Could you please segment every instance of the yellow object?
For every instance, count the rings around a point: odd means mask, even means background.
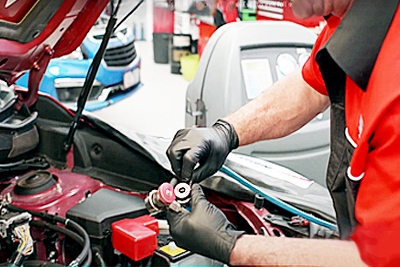
[[[173,257],[174,257],[187,251],[179,247],[175,246],[166,245],[158,249],[169,255]]]
[[[191,81],[194,77],[196,73],[199,61],[199,55],[197,54],[189,54],[187,55],[182,55],[182,57],[180,59],[181,71],[182,75],[187,81]]]

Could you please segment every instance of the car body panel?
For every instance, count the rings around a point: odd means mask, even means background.
[[[71,53],[81,44],[87,33],[95,22],[107,4],[108,0],[75,0],[55,1],[51,0],[35,1],[19,1],[6,8],[0,8],[0,25],[1,29],[0,40],[0,47],[2,47],[0,54],[1,70],[0,77],[8,83],[12,85],[24,72],[33,68],[38,69],[38,67],[47,66],[46,61],[48,57],[59,57]],[[19,37],[22,32],[25,36]],[[32,93],[34,99],[36,93]]]

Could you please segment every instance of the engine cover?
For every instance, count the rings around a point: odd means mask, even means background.
[[[66,217],[73,220],[81,225],[87,232],[91,238],[95,238],[102,239],[111,229],[111,225],[113,222],[127,218],[136,218],[148,213],[143,199],[139,197],[102,188],[92,195],[68,211]]]

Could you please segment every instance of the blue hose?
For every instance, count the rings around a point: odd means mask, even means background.
[[[312,222],[319,225],[323,226],[332,230],[337,231],[337,227],[336,225],[326,221],[313,216],[287,203],[282,201],[277,198],[265,193],[256,186],[226,166],[222,166],[220,171],[226,174],[231,177],[244,186],[250,190],[258,194],[264,198],[268,201],[289,212],[299,216]]]

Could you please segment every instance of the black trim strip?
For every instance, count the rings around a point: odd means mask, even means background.
[[[343,19],[337,30],[327,43],[326,47],[332,58],[340,67],[362,90],[366,91],[367,86],[376,60],[393,18],[399,4],[399,0],[387,0],[383,2],[374,0],[355,0],[351,8]]]

